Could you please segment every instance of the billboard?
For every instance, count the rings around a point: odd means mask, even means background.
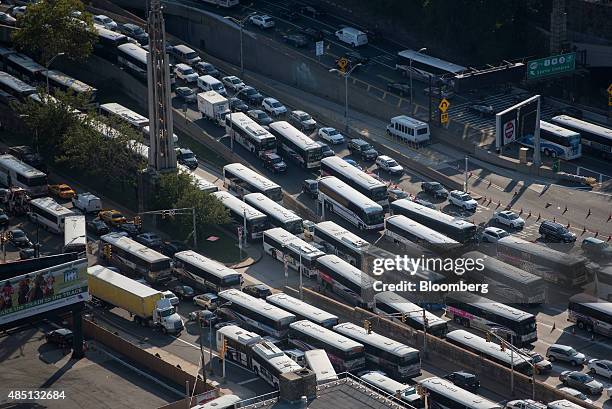
[[[528,68],[527,73],[527,79],[536,79],[562,73],[574,71],[575,70],[576,56],[576,52],[552,56],[530,61],[527,64]]]
[[[527,135],[534,135],[537,118],[538,100],[539,96],[535,96],[496,114],[496,146],[498,149],[526,136]]]
[[[87,259],[84,258],[7,279],[0,281],[0,326],[16,321],[72,304],[84,301],[89,298],[87,282]]]

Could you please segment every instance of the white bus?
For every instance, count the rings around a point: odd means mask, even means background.
[[[375,388],[396,399],[399,399],[414,408],[421,408],[423,407],[420,396],[418,395],[415,387],[396,381],[376,371],[372,371],[361,376],[360,379],[364,381]]]
[[[86,222],[84,215],[69,215],[64,218],[64,245],[63,250],[65,253],[70,252],[77,252],[78,254],[82,254],[86,253],[87,249]]]
[[[332,176],[329,176],[318,179],[318,200],[324,212],[335,213],[357,227],[362,230],[381,230],[384,226],[384,220],[385,212],[382,206],[362,194],[337,178]]]
[[[425,390],[428,394],[428,400],[430,407],[441,409],[502,409],[502,406],[485,398],[465,390],[455,385],[449,381],[438,377],[429,377],[418,382]]]
[[[450,238],[403,215],[394,215],[386,218],[384,234],[395,243],[407,245],[417,244],[435,251],[443,253],[453,250],[460,246],[458,242]]]
[[[123,67],[140,80],[146,81],[147,77],[147,63],[148,51],[135,44],[128,43],[117,46],[117,61],[120,67]]]
[[[25,100],[29,96],[37,93],[36,88],[5,72],[0,71],[0,90],[5,92],[16,98],[21,101]]]
[[[321,160],[321,176],[334,176],[350,186],[365,196],[381,205],[386,209],[389,207],[389,202],[386,184],[376,179],[372,176],[357,168],[338,156],[331,156]]]
[[[25,189],[30,197],[35,197],[47,195],[48,189],[48,182],[46,174],[19,160],[13,156],[8,154],[0,155],[0,183],[7,187],[19,187]]]
[[[314,225],[314,241],[324,246],[327,252],[335,254],[346,261],[358,268],[364,268],[367,252],[370,247],[370,243],[335,223],[331,221],[324,221]]]
[[[339,333],[364,345],[367,365],[372,369],[379,370],[384,372],[394,379],[401,381],[405,381],[414,377],[421,375],[421,361],[420,354],[418,350],[379,334],[372,332],[368,333],[363,327],[350,323],[342,323],[333,327],[334,331]]]
[[[149,282],[154,283],[162,282],[170,279],[172,274],[170,258],[135,241],[130,238],[118,233],[110,233],[100,237],[99,257],[123,270],[126,270],[135,275],[143,277]],[[110,250],[110,260],[104,254],[105,249]]]
[[[262,237],[267,224],[267,216],[242,201],[236,197],[225,191],[219,191],[210,193],[215,197],[228,209],[234,222],[239,228],[244,228],[246,224],[246,236],[248,240],[254,240]]]
[[[269,125],[271,132],[276,138],[278,142],[278,146],[282,149],[286,158],[293,160],[306,169],[310,169],[319,167],[321,163],[322,153],[322,147],[312,139],[285,121],[274,122]]]
[[[581,158],[581,137],[580,133],[563,128],[559,125],[543,121],[540,121],[540,150],[545,156],[549,156],[553,158],[560,158],[566,160],[571,160]],[[534,134],[529,134],[517,141],[528,148],[534,148]]]
[[[248,331],[236,325],[229,325],[221,328],[216,331],[216,344],[218,352],[222,352],[222,348],[224,341],[227,343],[227,349],[225,355],[226,358],[250,369],[252,366],[252,359],[251,347],[263,341],[263,338],[259,335],[253,332]]]
[[[569,299],[568,308],[568,321],[575,323],[580,329],[585,329],[589,332],[596,333],[612,338],[612,303],[587,294],[582,293],[573,296]]]
[[[7,55],[4,60],[5,67],[7,72],[18,77],[23,80],[31,84],[35,84],[43,79],[46,68],[28,56],[20,53],[15,52]]]
[[[59,204],[53,199],[49,197],[41,197],[30,201],[30,212],[27,214],[31,221],[37,223],[45,229],[57,234],[64,233],[65,217],[74,215],[73,211]]]
[[[234,112],[225,116],[225,125],[227,134],[246,149],[260,158],[266,152],[276,152],[276,138],[264,128],[244,113],[240,112]]]
[[[315,373],[317,383],[320,383],[339,379],[325,350],[321,349],[314,349],[304,352],[304,357],[307,367]]]
[[[255,298],[237,289],[229,289],[217,293],[221,304],[229,302],[227,309],[233,312],[235,320],[248,326],[254,329],[259,330],[278,339],[284,338],[289,330],[289,324],[296,320],[296,316],[269,303],[262,299]]]
[[[108,103],[100,105],[100,113],[105,116],[111,118],[115,118],[120,120],[126,123],[138,131],[142,131],[143,127],[149,125],[149,119],[125,107],[118,103]]]
[[[322,288],[332,291],[351,305],[367,309],[372,310],[374,302],[374,291],[373,286],[374,280],[362,271],[335,255],[325,255],[320,257],[315,261],[315,265],[318,271],[318,281]]]
[[[227,394],[211,400],[203,404],[199,404],[195,406],[191,407],[191,409],[233,409],[236,403],[240,402],[243,399],[238,396],[231,394]]]
[[[560,400],[549,402],[547,405],[547,409],[584,409],[584,407],[567,400],[563,399],[565,400]]]
[[[358,372],[365,369],[365,351],[363,345],[331,330],[306,320],[301,320],[290,324],[289,339],[289,343],[303,351],[315,349],[321,349],[325,350],[336,372]]]
[[[306,319],[319,325],[330,329],[339,323],[339,318],[336,316],[299,299],[290,296],[281,292],[266,297],[267,302],[292,313],[300,320]]]
[[[407,300],[394,292],[386,291],[388,292],[379,292],[374,295],[374,312],[387,317],[391,317],[394,321],[404,323],[409,326],[418,330],[424,330],[424,317],[427,321],[427,333],[440,337],[444,336],[448,330],[447,321],[433,314],[421,307]]]
[[[109,30],[99,25],[93,24],[98,37],[98,41],[94,45],[93,53],[101,57],[112,62],[117,62],[117,50],[120,45],[128,43],[129,39],[124,35],[120,33]]]
[[[451,343],[471,352],[481,357],[492,361],[507,368],[514,366],[514,370],[527,375],[532,375],[531,358],[519,354],[494,342],[489,342],[483,338],[464,330],[455,330],[447,333],[446,340]]]
[[[252,346],[252,370],[269,384],[277,391],[279,387],[279,378],[281,374],[297,371],[303,368],[290,358],[273,343],[268,341],[265,341]]]
[[[242,274],[214,260],[208,258],[192,250],[187,250],[175,253],[173,270],[179,277],[190,285],[201,290],[218,292],[226,289],[235,288],[240,289],[243,283],[243,279]]]
[[[233,163],[224,166],[223,170],[224,186],[227,190],[235,192],[241,198],[250,193],[261,193],[276,202],[282,202],[283,197],[283,193],[280,186],[251,169],[239,163]]]
[[[263,247],[265,252],[278,261],[283,262],[286,260],[288,266],[297,271],[301,271],[301,273],[309,277],[315,277],[317,274],[317,269],[314,260],[326,254],[310,244],[295,236],[283,229],[279,227],[264,231],[263,236]]]
[[[396,65],[396,69],[400,71],[405,77],[410,75],[416,80],[426,82],[430,81],[431,77],[436,77],[457,74],[467,70],[467,68],[423,53],[415,50],[404,50],[398,52],[400,63]]]
[[[270,227],[279,227],[293,234],[301,234],[303,231],[303,219],[292,211],[288,209],[261,193],[257,192],[255,193],[251,193],[244,196],[244,201],[267,216]]]
[[[44,72],[45,80],[48,74],[49,83],[50,87],[57,89],[63,92],[70,92],[76,95],[89,95],[89,107],[96,107],[97,89],[83,82],[73,78],[59,71],[53,70],[49,70]],[[85,107],[76,107],[80,109]]]
[[[612,158],[612,129],[607,127],[592,123],[565,115],[560,115],[552,118],[551,122],[566,129],[580,133],[582,150],[593,155],[599,155],[604,158]]]

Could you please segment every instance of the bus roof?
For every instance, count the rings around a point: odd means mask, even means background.
[[[457,227],[463,229],[475,228],[475,225],[463,219],[444,213],[443,212],[420,205],[408,199],[400,199],[392,202],[391,205],[397,207],[405,209],[409,211],[420,213],[429,218],[438,220]]]
[[[256,333],[248,331],[236,325],[229,325],[221,328],[216,332],[226,337],[243,345],[252,345],[258,343],[262,341],[262,337]]]
[[[312,258],[324,255],[325,253],[312,245],[282,228],[279,227],[266,230],[263,234],[272,238],[273,239],[278,241],[285,246],[305,256]]]
[[[146,64],[147,62],[148,51],[135,44],[131,43],[126,43],[118,46],[117,48],[119,51],[141,62]]]
[[[223,170],[232,172],[236,176],[246,180],[258,188],[263,191],[270,189],[276,188],[280,188],[279,185],[266,178],[255,171],[245,166],[240,163],[233,163],[224,166]]]
[[[190,407],[193,409],[226,409],[233,408],[235,404],[243,400],[239,396],[231,394],[227,394],[211,400],[205,403]]]
[[[127,36],[115,31],[109,30],[100,25],[94,24],[94,27],[99,37],[101,37],[110,40],[114,42],[119,39],[125,38],[125,41],[127,41]]]
[[[242,274],[226,266],[215,260],[206,257],[192,250],[187,250],[175,253],[174,257],[182,262],[190,264],[198,268],[211,273],[218,277],[223,277],[239,275]]]
[[[502,317],[518,322],[528,320],[535,319],[534,315],[516,308],[500,303],[472,293],[464,292],[450,292],[445,296],[461,303],[462,303],[475,305],[482,309],[496,314]]]
[[[26,55],[19,53],[14,53],[7,55],[6,59],[11,62],[24,68],[32,74],[36,74],[44,71],[47,69],[45,67]]]
[[[267,196],[260,192],[256,192],[245,195],[244,198],[247,203],[266,214],[274,217],[284,223],[303,220],[297,214],[271,199]]]
[[[476,259],[482,260],[484,267],[483,274],[488,276],[488,271],[492,271],[501,276],[506,276],[512,278],[512,280],[525,285],[532,285],[537,283],[541,283],[544,281],[541,277],[504,262],[500,260],[477,251],[473,251],[464,254],[462,257],[466,259],[470,258],[475,260]]]
[[[367,189],[380,188],[386,188],[386,185],[372,176],[350,164],[338,156],[330,156],[321,160],[321,163],[331,168],[335,171],[342,174],[353,182]]]
[[[416,128],[423,127],[427,127],[428,125],[427,123],[411,117],[404,115],[400,115],[391,118],[391,123],[398,123],[403,124],[409,127]]]
[[[338,317],[310,304],[281,292],[269,296],[265,299],[270,303],[286,310],[292,313],[302,316],[307,319],[317,323],[321,323],[325,321],[334,320],[338,321]]]
[[[315,225],[315,229],[314,234],[316,236],[318,231],[322,232],[333,238],[336,238],[344,244],[362,250],[368,248],[370,245],[370,243],[356,235],[332,221],[323,221]]]
[[[223,205],[232,211],[237,214],[246,214],[247,220],[260,219],[267,219],[267,216],[239,199],[226,191],[219,191],[215,192],[210,193],[221,201]]]
[[[464,407],[467,409],[501,409],[502,406],[485,398],[467,391],[455,385],[449,381],[438,377],[431,377],[419,381],[420,385],[428,390],[453,400],[461,402],[460,407]]]
[[[385,221],[386,224],[390,224],[405,230],[413,234],[421,239],[433,244],[450,245],[459,245],[459,243],[445,235],[436,231],[417,222],[403,215],[394,215],[388,217]]]
[[[581,135],[579,133],[562,127],[560,125],[548,122],[541,120],[540,123],[540,129],[548,132],[553,133],[561,137],[568,138],[575,137]]]
[[[170,258],[133,240],[118,233],[110,233],[100,237],[100,239],[129,253],[142,258],[151,263],[164,260],[170,260]]]
[[[93,87],[83,82],[73,78],[59,71],[51,70],[45,72],[45,76],[48,75],[49,79],[61,84],[77,92],[97,92],[96,88]]]
[[[526,364],[530,358],[524,356],[513,352],[507,348],[502,351],[500,345],[494,342],[487,342],[487,340],[465,330],[458,329],[447,333],[446,338],[448,339],[477,350],[509,365],[514,361],[514,365]]]
[[[15,157],[9,154],[0,155],[0,165],[6,168],[13,170],[17,173],[23,176],[28,177],[34,177],[45,176],[45,174],[37,169],[21,161]]]
[[[36,88],[13,76],[5,72],[0,71],[0,83],[4,84],[17,91],[21,94],[26,93],[32,94],[37,92]]]
[[[364,346],[360,343],[335,332],[312,322],[308,320],[300,320],[290,324],[290,328],[329,344],[343,351],[348,351],[357,348],[362,349]]]
[[[423,308],[407,300],[401,296],[391,291],[384,292],[377,292],[374,297],[375,303],[378,302],[384,303],[388,305],[418,322],[422,325],[423,323]],[[425,310],[425,315],[428,321],[428,327],[432,327],[438,325],[446,325],[446,321],[443,319]]]
[[[358,285],[365,287],[369,286],[373,284],[373,279],[361,270],[341,258],[336,255],[331,254],[329,255],[325,255],[317,258],[317,262],[337,272],[345,278]]]
[[[276,320],[285,319],[296,319],[294,315],[284,310],[266,302],[265,300],[253,297],[239,290],[233,289],[228,289],[218,293],[218,296],[237,305],[254,311],[268,318]]]
[[[466,70],[467,68],[444,60],[424,54],[420,52],[413,50],[404,50],[398,52],[398,55],[403,58],[419,63],[431,66],[440,70],[445,71],[451,73],[457,74]]]
[[[365,374],[360,377],[363,380],[387,393],[394,394],[398,391],[403,391],[407,389],[411,389],[414,390],[414,387],[394,380],[378,372],[373,371]]]
[[[297,129],[292,125],[285,121],[277,121],[270,124],[269,127],[274,131],[281,135],[292,142],[301,149],[305,151],[315,149],[320,149],[320,145],[315,141]]]
[[[47,197],[42,197],[40,198],[32,199],[29,204],[39,208],[47,211],[56,217],[70,215],[74,215],[73,211],[57,203],[53,198]]]
[[[263,358],[280,373],[292,372],[303,368],[290,358],[273,343],[269,341],[266,341],[256,344],[252,348],[254,354]]]
[[[333,327],[333,330],[340,333],[365,345],[367,344],[375,347],[395,356],[402,357],[418,355],[419,351],[416,349],[394,340],[374,332],[369,333],[362,327],[349,322],[339,324]]]
[[[510,235],[498,240],[497,245],[498,249],[501,246],[510,248],[525,252],[554,262],[564,264],[568,266],[585,263],[586,258],[569,254],[558,251],[544,245],[537,244],[529,241],[524,240],[514,235]]]
[[[576,303],[585,305],[593,309],[604,313],[608,315],[608,316],[612,316],[612,302],[607,302],[604,300],[588,294],[584,293],[580,293],[570,297],[569,302],[572,303]]]
[[[583,120],[578,119],[565,115],[560,115],[552,118],[551,121],[559,125],[564,126],[578,130],[578,132],[583,131],[596,134],[601,136],[612,141],[612,129],[596,124],[591,123]]]
[[[100,109],[111,114],[117,115],[119,117],[127,121],[136,125],[143,126],[149,123],[149,119],[118,103],[107,103],[100,105]]]
[[[550,409],[584,409],[584,407],[574,403],[568,400],[564,399],[565,400],[559,400],[550,402],[547,404],[547,408]]]
[[[159,293],[159,291],[143,284],[124,275],[113,271],[100,265],[95,265],[87,268],[88,276],[93,276],[105,281],[112,281],[113,285],[131,292],[140,297],[145,298]]]
[[[238,127],[247,132],[255,139],[261,142],[266,139],[275,138],[272,134],[244,113],[242,112],[236,112],[227,116],[231,121],[233,125]]]
[[[318,180],[319,186],[319,191],[321,191],[321,187],[323,186],[330,189],[336,193],[341,195],[352,202],[362,207],[366,213],[371,212],[383,212],[382,206],[370,199],[347,184],[336,177],[332,176],[326,176]]]
[[[307,366],[315,373],[317,382],[339,379],[325,350],[323,349],[313,349],[304,352],[304,356]]]

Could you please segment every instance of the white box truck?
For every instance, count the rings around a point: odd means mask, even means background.
[[[202,113],[203,117],[215,122],[216,122],[223,127],[225,115],[230,112],[228,99],[224,97],[215,91],[208,91],[197,94],[198,110]]]
[[[89,291],[93,299],[104,306],[121,308],[129,312],[137,323],[146,326],[153,326],[161,328],[164,333],[180,333],[184,328],[184,323],[169,300],[164,298],[161,292],[99,265],[88,267],[88,281]]]

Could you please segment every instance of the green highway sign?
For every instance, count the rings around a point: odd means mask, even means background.
[[[536,79],[561,73],[573,71],[575,67],[576,54],[573,52],[571,53],[563,54],[530,61],[527,64],[527,79]]]

